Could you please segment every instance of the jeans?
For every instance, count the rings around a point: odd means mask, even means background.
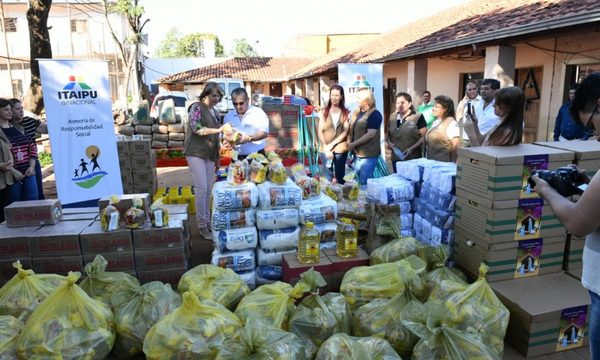
[[[31,176],[25,176],[21,181],[16,181],[11,185],[9,187],[11,199],[11,202],[19,201],[38,200],[38,193],[36,177],[35,175]]]
[[[334,175],[338,183],[344,184],[344,180],[346,165],[347,156],[347,152],[343,153],[333,153],[334,156],[332,160],[332,166],[328,168],[326,166],[327,160],[328,160],[325,153],[319,152],[319,156],[321,163],[321,167],[322,173],[327,179],[331,181]]]
[[[210,223],[210,212],[209,203],[212,189],[215,179],[215,165],[214,161],[193,156],[185,156],[190,170],[195,189],[195,198],[196,216],[198,228],[207,228]]]
[[[41,166],[39,160],[36,159],[35,171],[36,181],[38,192],[38,200],[44,200],[45,198],[43,191],[42,174]]]
[[[590,347],[590,360],[600,360],[600,295],[593,292],[589,291],[591,298],[591,305],[589,309],[588,322],[589,345]]]
[[[374,157],[366,158],[356,157],[354,161],[354,165],[355,169],[358,175],[360,185],[364,185],[367,183],[367,179],[373,178],[373,173],[378,161],[378,157]]]

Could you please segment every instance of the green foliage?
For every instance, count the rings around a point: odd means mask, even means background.
[[[173,26],[166,34],[164,39],[160,43],[158,47],[155,52],[155,56],[162,58],[171,58],[175,57],[175,49],[177,45],[178,39],[181,35],[177,29]]]
[[[225,56],[223,46],[216,35],[208,33],[196,33],[188,34],[183,36],[178,32],[176,28],[171,28],[166,34],[164,39],[160,44],[155,53],[159,57],[165,58],[182,57],[205,57],[204,48],[204,40],[213,40],[215,43],[215,57],[221,57]]]
[[[147,19],[142,25],[140,21],[144,13],[144,7],[138,4],[138,0],[118,0],[109,3],[105,2],[108,12],[126,16],[133,33],[127,38],[126,42],[130,44],[138,44],[142,42],[142,29]]]
[[[232,40],[234,43],[232,53],[231,51],[231,56],[238,57],[255,57],[259,56],[258,54],[245,38],[240,38]]]
[[[44,167],[53,163],[51,154],[46,152],[42,152],[38,154],[38,158],[42,167]]]

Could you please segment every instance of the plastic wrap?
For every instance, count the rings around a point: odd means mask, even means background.
[[[300,230],[298,226],[294,227],[274,230],[259,230],[258,235],[260,243],[260,248],[271,251],[279,251],[293,249],[297,247],[298,238]]]
[[[367,239],[366,249],[369,254],[376,249],[393,240],[401,237],[401,220],[400,205],[391,205],[369,204],[367,215],[367,221],[369,225]]]
[[[274,230],[295,227],[297,227],[299,222],[299,214],[298,209],[272,209],[268,210],[256,210],[256,225],[259,230]]]
[[[312,197],[320,195],[321,192],[319,180],[305,176],[300,176],[295,178],[295,183],[302,189],[302,193],[303,199],[308,199]]]
[[[414,238],[408,237],[406,238],[400,238],[392,241],[374,250],[370,255],[370,261],[371,265],[394,262],[406,258],[411,255],[417,255],[422,245]]]
[[[419,250],[419,256],[427,262],[428,266],[431,270],[422,276],[426,289],[428,297],[435,288],[441,286],[442,281],[451,281],[463,285],[467,285],[466,276],[457,269],[447,267],[446,263],[450,255],[450,248],[445,245],[435,247],[429,246],[424,247]]]
[[[343,198],[343,188],[341,184],[334,182],[336,183],[330,183],[326,183],[321,185],[323,193],[328,196],[335,201],[341,201]]]
[[[287,171],[281,161],[275,160],[269,161],[268,168],[267,177],[269,181],[279,185],[285,184],[288,179]]]
[[[127,228],[132,229],[137,229],[143,227],[146,221],[146,215],[145,211],[141,208],[143,205],[142,199],[135,197],[133,200],[133,206],[126,210],[124,217],[125,223]]]
[[[321,243],[332,242],[336,241],[337,222],[324,222],[324,223],[320,223],[314,224],[315,229],[319,232],[321,237],[320,238]]]
[[[402,360],[386,340],[378,337],[354,337],[341,333],[337,333],[325,341],[318,351],[315,360],[352,360],[356,359],[365,360]]]
[[[202,264],[191,269],[182,275],[178,285],[178,290],[181,294],[187,291],[193,291],[200,300],[211,300],[219,303],[231,310],[235,309],[240,300],[246,295],[250,293],[250,290],[241,277],[230,269],[226,269],[212,265]]]
[[[435,163],[435,161],[424,158],[415,159],[406,161],[400,161],[395,164],[396,168],[396,172],[406,179],[410,181],[415,183],[423,181],[423,174],[426,166],[429,166]]]
[[[120,214],[118,208],[117,210],[117,205],[119,201],[118,197],[113,195],[110,199],[109,205],[102,210],[100,214],[101,227],[103,231],[113,231],[119,229],[120,225]]]
[[[10,315],[0,315],[0,359],[4,360],[17,359],[17,340],[24,326],[23,322]]]
[[[249,167],[248,163],[244,160],[245,161],[236,160],[229,165],[228,171],[227,182],[233,185],[241,185],[248,182],[249,178]]]
[[[268,181],[258,185],[258,198],[259,196],[258,208],[263,209],[298,208],[302,202],[302,189],[291,180],[289,179],[280,184]]]
[[[169,213],[163,202],[162,196],[153,202],[150,208],[150,216],[151,222],[153,227],[168,227],[169,221]]]
[[[234,251],[250,249],[254,249],[258,243],[258,237],[256,227],[246,227],[242,228],[218,230],[213,230],[213,240],[216,249],[217,249],[221,252],[230,251]]]
[[[258,187],[253,183],[249,182],[238,185],[236,185],[226,182],[216,182],[212,189],[212,199],[214,208],[220,210],[236,210],[256,207],[258,203]]]
[[[82,280],[79,286],[92,298],[103,302],[110,306],[113,293],[118,286],[128,285],[133,286],[140,286],[139,282],[135,277],[123,272],[105,272],[108,262],[101,255],[97,255],[91,263],[86,264],[84,269],[87,277]]]
[[[228,268],[236,272],[251,271],[256,268],[255,254],[253,250],[246,250],[227,252],[222,253],[215,249],[212,254],[211,263],[216,266],[223,268]]]
[[[395,204],[401,202],[413,200],[414,195],[414,185],[410,182],[397,175],[390,175],[382,178],[372,178],[367,180],[367,198],[369,202],[386,205]]]
[[[350,181],[343,184],[343,194],[344,198],[350,200],[350,201],[354,201],[358,199],[360,191],[360,187],[358,182],[354,181]]]
[[[235,228],[248,227],[255,226],[256,222],[256,210],[252,208],[249,209],[241,210],[223,211],[215,209],[212,210],[211,221],[212,226],[213,230],[222,230]]]
[[[269,251],[265,249],[258,248],[256,251],[257,261],[257,265],[260,266],[268,265],[271,266],[282,266],[282,259],[283,255],[290,253],[296,253],[296,249],[285,250],[279,251]]]
[[[335,221],[337,217],[337,203],[329,197],[323,194],[319,195],[321,196],[311,198],[302,202],[299,209],[300,221],[301,225],[307,222],[313,222],[314,224],[327,222],[330,221]]]
[[[276,281],[280,281],[282,277],[282,267],[280,266],[270,266],[267,265],[263,266],[258,266],[256,270],[257,278],[261,278],[267,280]]]

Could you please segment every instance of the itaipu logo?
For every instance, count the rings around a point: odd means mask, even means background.
[[[372,91],[374,91],[374,87],[369,83],[366,76],[362,74],[358,73],[357,72],[354,76],[355,80],[352,84],[348,89],[348,92],[352,94],[363,88],[367,88],[371,90]]]
[[[87,189],[91,188],[97,184],[104,176],[108,174],[107,172],[102,170],[98,161],[100,154],[100,149],[94,145],[89,145],[85,151],[85,156],[78,159],[76,156],[75,162],[77,165],[74,170],[74,176],[71,180],[81,187]]]
[[[98,95],[97,91],[92,89],[85,81],[85,77],[73,75],[69,75],[69,81],[62,90],[57,92],[57,96],[62,105],[79,105],[96,104],[95,100]]]

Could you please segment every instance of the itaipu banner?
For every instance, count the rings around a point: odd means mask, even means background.
[[[39,63],[44,101],[56,181],[57,194],[63,204],[68,204],[98,199],[104,196],[114,194],[123,194],[113,121],[108,72],[108,63],[104,61],[39,59]]]

